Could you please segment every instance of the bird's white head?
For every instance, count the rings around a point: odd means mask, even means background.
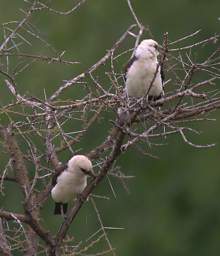
[[[139,59],[156,59],[159,53],[158,50],[158,44],[155,40],[151,39],[146,39],[142,41],[141,42],[138,46],[135,52],[135,56]]]
[[[92,163],[91,162],[86,156],[82,155],[74,155],[68,162],[68,171],[76,173],[80,176],[87,175],[93,175],[92,167]]]

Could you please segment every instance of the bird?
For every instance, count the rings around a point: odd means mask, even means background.
[[[67,212],[68,207],[68,203],[72,200],[78,195],[80,195],[85,188],[87,184],[87,176],[91,176],[94,177],[93,171],[92,164],[89,158],[84,155],[75,155],[68,161],[67,165],[64,165],[53,178],[52,183],[53,189],[52,187],[51,194],[52,198],[55,202],[54,214],[58,214],[65,215]]]
[[[164,74],[161,66],[159,65],[157,57],[159,54],[159,45],[155,40],[151,39],[143,39],[137,47],[134,52],[134,56],[129,61],[125,68],[125,92],[128,97],[140,98],[146,96],[147,96],[149,100],[156,100],[162,97],[164,93],[163,88]]]

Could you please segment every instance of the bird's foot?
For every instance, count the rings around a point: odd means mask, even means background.
[[[62,213],[62,216],[65,222],[67,219],[67,214]]]

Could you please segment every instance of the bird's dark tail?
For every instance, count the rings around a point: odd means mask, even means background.
[[[67,203],[55,203],[54,213],[55,215],[59,215],[66,214],[67,213],[68,205]]]

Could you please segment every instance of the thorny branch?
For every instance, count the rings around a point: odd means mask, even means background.
[[[17,244],[26,255],[37,255],[43,252],[52,255],[64,255],[69,252],[82,255],[103,239],[106,243],[106,249],[98,254],[103,255],[107,253],[116,255],[103,224],[95,201],[91,199],[100,224],[102,228],[90,237],[91,241],[89,245],[79,244],[72,238],[67,236],[70,227],[74,222],[82,207],[93,195],[95,189],[108,174],[117,177],[121,180],[127,178],[126,174],[113,172],[120,154],[125,154],[130,147],[138,146],[139,151],[148,156],[152,156],[151,151],[155,138],[160,138],[162,143],[167,136],[180,136],[185,144],[195,148],[211,147],[215,144],[198,145],[189,139],[189,133],[199,134],[198,130],[192,129],[192,123],[206,121],[208,113],[218,110],[220,106],[219,86],[220,72],[220,49],[217,43],[220,35],[213,35],[200,41],[196,40],[200,30],[171,42],[166,32],[162,37],[160,63],[166,73],[165,90],[165,95],[160,99],[154,102],[148,102],[146,97],[139,99],[127,99],[123,91],[125,80],[118,63],[124,56],[129,59],[142,38],[152,37],[152,32],[142,24],[130,0],[127,1],[128,8],[136,24],[129,26],[125,31],[107,52],[99,60],[84,71],[68,80],[63,79],[63,83],[58,86],[54,86],[51,94],[41,97],[22,95],[17,74],[26,74],[36,60],[49,64],[54,63],[74,65],[79,62],[64,59],[65,50],[60,54],[46,55],[24,52],[19,49],[19,40],[28,44],[31,40],[25,38],[25,32],[32,36],[32,40],[38,40],[49,48],[49,44],[36,31],[31,23],[33,13],[37,14],[44,11],[62,16],[74,14],[76,10],[89,1],[81,0],[66,11],[60,11],[48,5],[43,1],[33,1],[23,13],[23,18],[19,21],[4,24],[5,34],[0,46],[0,56],[1,60],[0,75],[9,95],[9,102],[0,107],[1,123],[0,128],[1,147],[7,159],[7,164],[1,167],[0,178],[0,193],[4,196],[4,189],[9,183],[16,184],[22,192],[22,201],[19,206],[23,208],[23,213],[18,213],[4,209],[4,204],[0,210],[0,252],[6,255],[12,255],[17,248]],[[63,152],[71,156],[78,152],[85,154],[92,160],[96,170],[96,176],[91,178],[81,196],[76,200],[63,221],[58,231],[54,234],[44,227],[44,218],[40,210],[44,207],[50,195],[51,185],[51,179],[64,168]],[[107,127],[97,142],[87,143],[89,148],[85,148],[83,139],[100,124]],[[12,56],[19,65],[21,59],[31,61],[23,66],[19,72],[11,72]],[[192,53],[201,50],[207,47],[210,53],[202,60],[194,57]],[[8,240],[8,233],[12,228],[16,229],[20,237],[13,240]],[[86,87],[80,99],[76,99],[74,92]],[[122,119],[118,109],[122,109],[128,118]],[[63,96],[64,92],[71,92],[70,99]],[[111,120],[106,120],[106,113],[111,113]],[[125,42],[134,45],[130,48],[125,48]],[[191,44],[187,43],[189,39],[195,41]],[[26,237],[26,243],[22,242],[22,237]],[[14,28],[8,26],[14,23]],[[73,236],[77,236],[76,229]]]
[[[9,256],[11,255],[11,251],[6,238],[3,226],[3,222],[1,217],[0,219],[0,252],[4,255]]]

